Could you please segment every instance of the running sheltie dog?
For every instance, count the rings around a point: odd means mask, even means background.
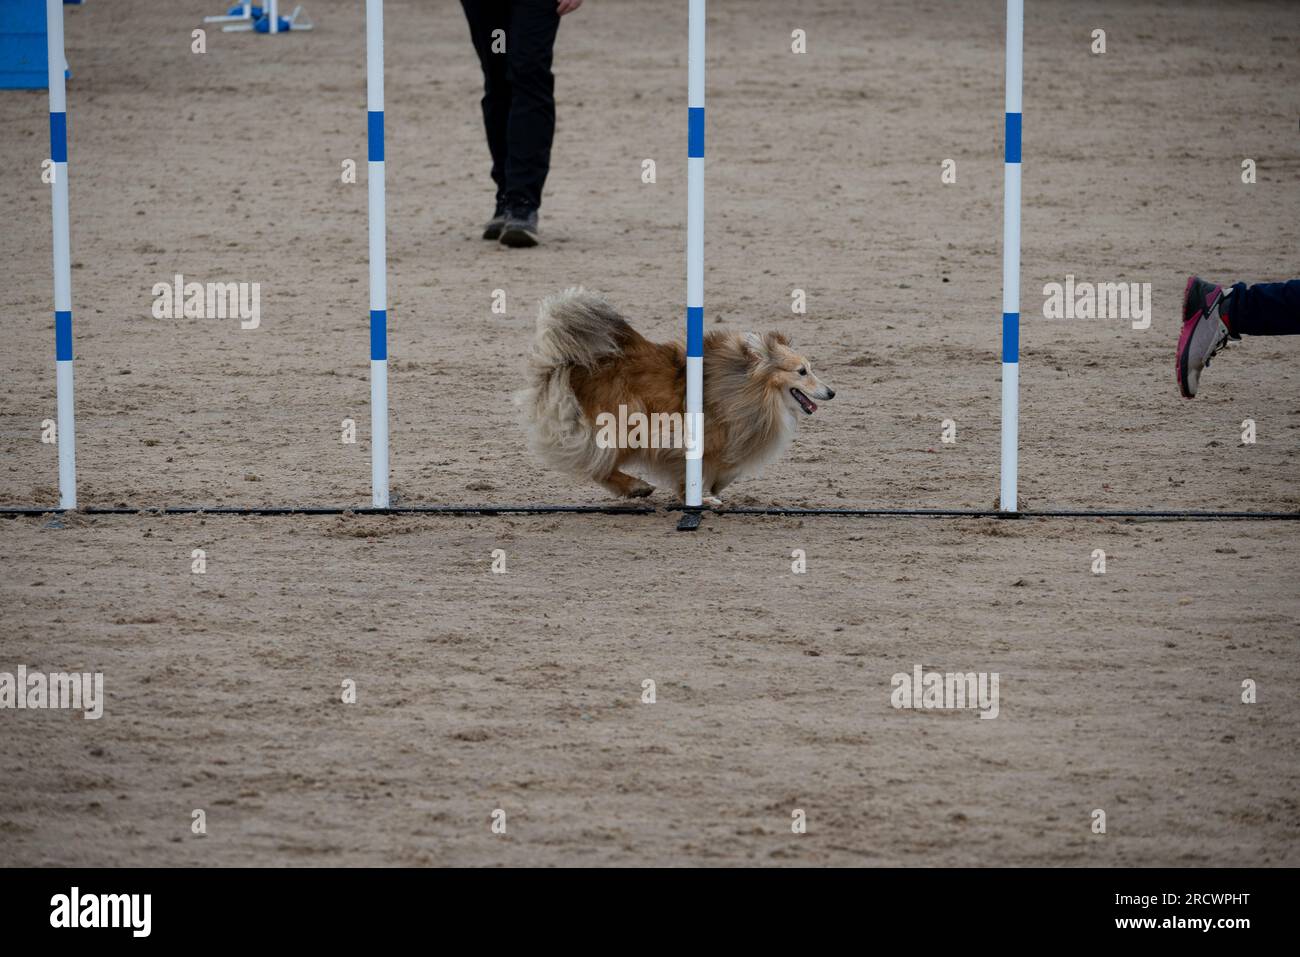
[[[553,467],[588,478],[619,497],[648,496],[655,487],[624,470],[630,468],[684,493],[685,438],[663,442],[653,426],[684,422],[687,356],[681,343],[652,343],[639,334],[604,299],[576,288],[542,302],[529,364],[529,385],[520,396],[534,450]],[[816,412],[816,401],[833,399],[835,391],[814,375],[806,358],[792,350],[789,339],[778,331],[760,335],[715,331],[704,338],[703,437],[702,473],[704,502],[719,505],[718,494],[738,477],[752,474],[783,452],[797,431],[799,417]],[[624,434],[626,422],[639,420],[652,425],[613,443],[614,422]]]

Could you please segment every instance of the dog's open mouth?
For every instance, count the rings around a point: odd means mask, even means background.
[[[811,415],[817,410],[817,406],[807,395],[797,388],[791,388],[790,392],[802,409],[806,415]]]

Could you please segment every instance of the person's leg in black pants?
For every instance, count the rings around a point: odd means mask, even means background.
[[[493,31],[499,29],[508,32],[511,5],[509,0],[461,0],[470,26],[471,38],[484,74],[484,93],[481,103],[486,135],[492,161],[491,176],[496,185],[496,202],[494,216],[485,229],[484,239],[495,239],[499,237],[506,209],[506,184],[507,136],[511,103],[511,92],[507,69],[506,54],[492,52]]]
[[[1237,338],[1243,335],[1264,335],[1268,336],[1300,334],[1300,278],[1283,282],[1248,285],[1242,281],[1234,285],[1226,299],[1223,308],[1224,319],[1233,337]]]
[[[553,50],[559,23],[555,0],[512,0],[512,14],[508,37],[507,69],[512,95],[507,138],[506,203],[513,213],[526,213],[540,208],[543,188],[548,172],[556,119],[552,66]]]
[[[504,206],[508,222],[501,232],[502,241],[512,245],[534,245],[537,241],[537,215],[548,170],[555,125],[554,77],[552,72],[553,50],[560,17],[554,0],[462,0],[475,46],[485,74],[484,119],[493,160],[493,178],[497,185],[498,207]],[[493,52],[495,30],[504,30],[505,52]]]

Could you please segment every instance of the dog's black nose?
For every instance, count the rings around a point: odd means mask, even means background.
[[[833,399],[835,396],[835,390],[828,388],[827,391],[827,399]]]

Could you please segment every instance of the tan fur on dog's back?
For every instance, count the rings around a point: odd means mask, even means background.
[[[621,405],[630,413],[681,415],[684,410],[686,355],[680,343],[653,343],[638,334],[606,300],[578,288],[542,302],[529,367],[529,387],[520,395],[534,450],[553,467],[591,479],[618,496],[647,495],[653,488],[623,471],[628,466],[681,488],[684,459],[684,448],[599,448],[596,439],[597,415],[607,412],[617,416]],[[782,453],[796,429],[796,414],[782,396],[793,374],[787,367],[807,362],[790,350],[788,340],[777,332],[760,337],[716,331],[705,337],[704,422],[704,489],[711,496],[742,474],[753,471]],[[821,386],[809,371],[809,381]]]

